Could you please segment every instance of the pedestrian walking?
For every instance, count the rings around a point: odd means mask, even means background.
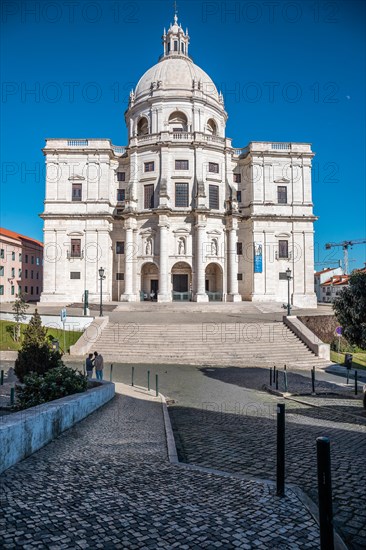
[[[94,361],[92,352],[91,354],[90,352],[86,360],[86,371],[88,379],[91,379],[93,374],[93,369],[94,365],[93,363]]]
[[[104,363],[103,356],[96,351],[94,353],[95,358],[94,359],[94,364],[96,372],[96,376],[97,380],[103,380],[103,373]]]

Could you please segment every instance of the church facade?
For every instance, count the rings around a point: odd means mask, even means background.
[[[127,147],[115,146],[107,139],[47,139],[44,151],[46,159],[46,192],[44,213],[44,288],[40,302],[64,303],[72,301],[81,302],[86,289],[91,303],[100,300],[99,268],[104,267],[103,301],[138,301],[151,298],[161,302],[188,300],[200,302],[215,301],[287,301],[286,269],[291,268],[290,292],[292,304],[302,307],[316,307],[314,288],[313,209],[312,198],[311,163],[314,155],[309,143],[250,142],[245,148],[235,149],[225,134],[227,117],[223,97],[209,76],[190,59],[188,30],[184,31],[175,15],[174,22],[163,36],[163,52],[158,62],[144,74],[131,94],[125,116],[128,133]]]

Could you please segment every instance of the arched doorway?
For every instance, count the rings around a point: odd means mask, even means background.
[[[222,269],[220,265],[216,263],[211,263],[207,265],[205,272],[205,289],[210,301],[222,301],[223,297],[223,273]]]
[[[185,262],[177,262],[172,268],[171,272],[172,284],[172,297],[173,301],[190,301],[192,298],[192,272],[191,268],[189,264]]]
[[[153,301],[157,300],[158,291],[159,271],[157,266],[152,262],[147,262],[142,266],[141,273],[141,286],[140,297],[141,301],[148,300]]]

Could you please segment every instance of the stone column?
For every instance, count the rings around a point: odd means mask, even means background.
[[[133,220],[129,218],[125,222],[125,271],[124,275],[125,283],[125,290],[121,297],[121,301],[127,301],[129,302],[136,301],[136,295],[134,292],[133,275],[134,277],[134,261],[136,253],[136,248],[134,240],[134,233]]]
[[[196,293],[194,299],[197,302],[208,302],[208,296],[205,290],[205,278],[206,256],[205,252],[206,240],[206,223],[203,216],[199,216],[196,226]]]
[[[168,235],[169,225],[167,221],[164,216],[161,216],[159,222],[160,249],[159,252],[160,256],[159,269],[159,283],[158,302],[168,302],[172,301],[171,293],[169,287],[169,283],[168,279],[169,275],[169,264],[168,266],[169,250]]]
[[[227,300],[232,302],[241,301],[241,296],[238,291],[238,284],[237,275],[238,271],[237,258],[237,221],[234,217],[230,222],[227,232],[227,283],[228,289],[227,296]]]

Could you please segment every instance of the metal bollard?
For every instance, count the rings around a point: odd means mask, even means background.
[[[156,396],[157,398],[159,394],[158,383],[158,374],[156,374]]]
[[[0,385],[3,385],[4,383],[4,370],[1,370],[0,379]]]
[[[277,391],[278,389],[278,370],[276,370],[275,383],[275,387]]]
[[[272,386],[272,368],[270,368],[270,386]]]
[[[355,395],[358,395],[358,389],[357,376],[358,378],[357,370],[355,370]]]
[[[320,550],[334,550],[334,544],[333,520],[332,501],[331,469],[330,454],[330,439],[327,437],[319,437],[316,439],[317,449],[317,462],[318,484],[319,510],[320,542]]]
[[[274,364],[273,371],[273,380],[275,384],[276,374],[276,367]]]
[[[112,382],[113,378],[113,362],[110,367],[110,382]]]
[[[147,373],[147,377],[148,391],[150,391],[150,370],[148,370]]]
[[[288,370],[287,369],[286,363],[284,366],[284,371]]]
[[[134,367],[132,367],[131,378],[131,385],[134,386]]]
[[[278,404],[277,407],[277,475],[276,479],[277,491],[276,490],[277,496],[284,496],[285,490],[285,404]]]
[[[288,392],[288,385],[287,372],[288,371],[284,370],[284,380],[285,392]]]
[[[314,365],[311,371],[311,375],[312,389],[312,394],[315,394],[315,367]]]
[[[13,386],[10,390],[10,405],[12,406],[14,405],[15,397],[15,390]]]

